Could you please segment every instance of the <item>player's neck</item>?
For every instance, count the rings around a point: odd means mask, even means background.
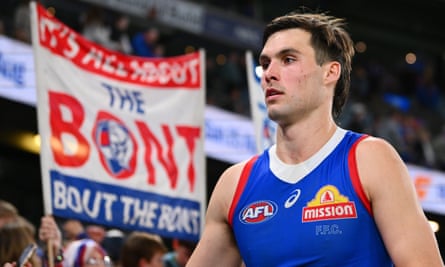
[[[284,162],[290,164],[298,163],[306,160],[316,153],[323,145],[327,143],[334,134],[338,126],[333,121],[328,122],[316,123],[296,124],[285,129],[279,128],[277,132],[277,156]]]

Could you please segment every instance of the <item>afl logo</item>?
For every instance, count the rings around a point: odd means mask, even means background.
[[[270,201],[262,200],[264,201],[260,201],[252,203],[243,208],[242,212],[240,214],[240,219],[242,223],[248,224],[252,224],[261,223],[266,221],[272,218],[277,212],[277,206],[274,202]]]

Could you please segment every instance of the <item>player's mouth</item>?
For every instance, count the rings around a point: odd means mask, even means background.
[[[281,95],[282,93],[281,91],[271,88],[267,88],[269,89],[266,89],[265,95],[266,99],[273,97],[277,95]]]

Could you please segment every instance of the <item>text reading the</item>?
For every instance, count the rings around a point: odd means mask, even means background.
[[[121,161],[120,154],[114,155],[125,150],[112,145],[110,132],[117,129],[123,135],[127,134],[132,141],[137,142],[132,136],[138,134],[144,145],[134,144],[134,155],[137,147],[145,148],[143,162],[147,171],[147,184],[156,185],[157,176],[155,166],[151,160],[158,160],[167,175],[172,189],[176,188],[179,177],[187,177],[190,192],[194,191],[196,176],[194,157],[196,152],[195,148],[201,134],[200,126],[190,125],[160,125],[162,136],[156,135],[152,125],[147,125],[145,121],[137,120],[133,121],[137,133],[130,133],[125,125],[132,122],[124,122],[115,116],[106,111],[99,111],[96,120],[96,125],[101,127],[92,130],[93,140],[96,140],[96,144],[99,154],[103,155],[102,162],[108,173],[113,177],[118,179],[132,177],[136,169],[137,162],[136,158],[129,155],[123,155],[126,159],[126,165]],[[91,153],[91,145],[88,137],[82,133],[81,128],[85,118],[84,108],[78,100],[66,94],[54,92],[49,92],[49,103],[52,108],[49,113],[51,133],[51,149],[55,162],[62,167],[80,167],[86,163]],[[187,172],[180,176],[177,160],[174,154],[174,146],[183,145],[188,157],[180,159],[188,162]],[[63,137],[67,135],[72,137],[78,145],[68,153],[65,148]],[[62,116],[62,110],[69,111],[72,116]],[[114,122],[103,126],[103,120]],[[122,164],[125,168],[115,169]],[[109,158],[109,165],[103,162]]]

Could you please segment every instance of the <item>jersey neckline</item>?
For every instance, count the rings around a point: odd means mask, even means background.
[[[341,141],[346,134],[346,130],[339,127],[338,126],[334,134],[324,146],[316,153],[308,159],[302,162],[295,164],[288,164],[281,161],[278,157],[276,153],[276,144],[272,145],[268,151],[270,162],[270,168],[273,174],[279,179],[285,182],[295,184],[312,171],[332,152]]]

